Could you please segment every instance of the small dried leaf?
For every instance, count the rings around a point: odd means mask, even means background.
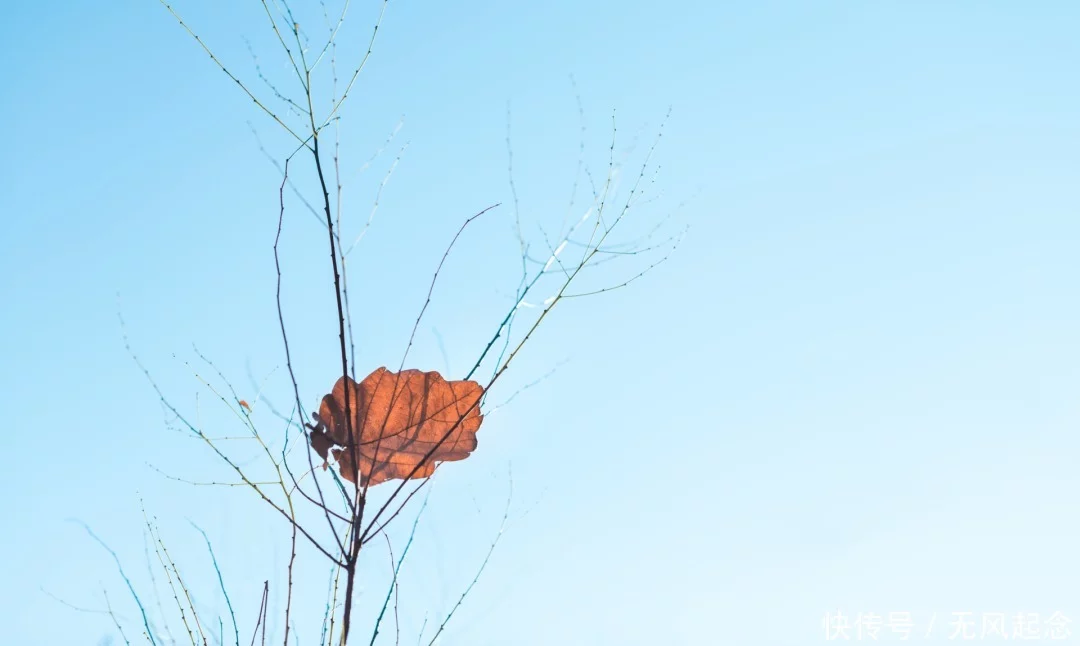
[[[375,485],[392,479],[427,478],[433,473],[438,463],[466,459],[477,446],[476,433],[482,422],[479,403],[484,388],[474,381],[447,381],[437,372],[410,370],[394,373],[381,366],[359,384],[347,377],[340,378],[329,395],[323,397],[310,438],[312,448],[326,461],[331,453],[337,461],[342,478],[355,483],[357,470],[353,461],[359,462],[360,482]],[[345,409],[346,391],[348,395],[351,424],[347,424]]]

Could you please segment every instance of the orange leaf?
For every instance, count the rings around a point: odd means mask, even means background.
[[[425,372],[413,369],[395,373],[381,367],[370,374],[359,384],[347,377],[340,378],[329,395],[323,397],[310,440],[312,448],[326,461],[331,453],[338,463],[342,478],[356,483],[354,459],[359,462],[361,484],[375,485],[393,479],[425,478],[431,476],[438,463],[466,459],[477,446],[476,433],[482,423],[479,401],[484,391],[475,381],[446,381],[437,371]],[[351,424],[347,424],[345,408],[346,388],[348,393]]]

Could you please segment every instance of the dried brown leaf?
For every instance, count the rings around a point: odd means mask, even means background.
[[[463,460],[477,447],[476,433],[482,422],[479,403],[484,388],[474,381],[447,381],[437,371],[428,372],[412,369],[394,373],[381,366],[358,384],[349,377],[340,378],[329,395],[323,398],[310,438],[311,446],[325,460],[333,454],[344,479],[356,483],[356,468],[353,463],[353,451],[360,465],[361,484],[375,485],[393,479],[428,478],[440,462]],[[352,419],[351,429],[354,441],[350,442],[345,412],[345,388],[349,389],[349,406]]]

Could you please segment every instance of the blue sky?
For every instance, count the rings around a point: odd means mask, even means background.
[[[442,250],[465,217],[502,202],[470,230],[448,263],[411,355],[413,366],[463,375],[511,303],[518,272],[506,140],[509,103],[514,181],[526,232],[538,249],[566,215],[578,160],[602,177],[616,109],[616,156],[629,183],[669,108],[650,202],[635,212],[631,234],[673,213],[665,231],[690,230],[672,258],[626,289],[560,304],[491,398],[498,403],[557,366],[556,372],[486,419],[475,455],[440,471],[402,576],[402,631],[406,638],[443,617],[473,576],[499,526],[512,472],[511,522],[483,576],[444,635],[444,644],[804,644],[824,641],[823,614],[913,612],[917,632],[945,642],[953,612],[1080,616],[1076,462],[1080,416],[1080,261],[1077,7],[1068,2],[745,2],[437,3],[394,0],[341,122],[346,221],[354,235],[366,221],[380,184],[402,148],[370,230],[351,258],[361,373],[397,362]],[[238,427],[193,374],[208,376],[193,343],[251,400],[260,388],[276,404],[289,399],[274,305],[273,243],[280,179],[258,144],[279,158],[289,142],[211,62],[158,2],[22,4],[7,11],[1,48],[9,66],[0,107],[7,149],[0,179],[0,294],[4,303],[0,400],[8,414],[0,480],[7,497],[1,542],[5,644],[98,644],[114,630],[102,610],[103,590],[126,621],[138,615],[109,556],[78,523],[86,523],[116,550],[136,585],[150,587],[141,500],[203,606],[224,612],[204,544],[189,520],[208,531],[246,627],[251,625],[264,579],[280,592],[285,528],[245,490],[185,485],[160,475],[219,481],[229,476],[205,449],[166,426],[157,398],[124,348],[118,312],[138,355],[176,405],[226,435]],[[305,405],[314,405],[336,378],[334,324],[322,228],[292,201],[286,214],[285,303]],[[269,78],[290,81],[258,3],[188,2],[174,5],[223,60],[264,95],[246,40]],[[329,567],[303,551],[301,643],[314,643]],[[353,63],[363,51],[380,6],[354,0],[338,56]],[[373,548],[359,604],[369,614],[385,595],[388,555]],[[632,258],[594,270],[597,283],[618,283],[648,262]],[[297,4],[302,23],[322,35],[321,8]],[[282,431],[265,407],[256,408],[267,434]],[[392,534],[399,553],[409,522]],[[361,169],[397,128],[385,152]]]

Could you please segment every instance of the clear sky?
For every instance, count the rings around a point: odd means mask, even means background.
[[[1077,79],[1079,6],[1072,2],[428,2],[393,0],[341,124],[346,223],[354,236],[367,219],[380,184],[405,144],[368,233],[351,257],[360,372],[396,364],[443,248],[465,217],[499,201],[450,258],[409,364],[464,375],[510,304],[518,277],[506,139],[509,102],[514,183],[533,248],[566,217],[578,160],[603,177],[614,108],[625,187],[671,107],[655,158],[662,166],[632,229],[667,219],[663,232],[690,231],[672,258],[626,289],[560,304],[491,398],[496,404],[557,366],[556,372],[486,419],[475,455],[440,471],[402,576],[401,635],[412,644],[426,616],[428,636],[472,578],[499,526],[512,472],[511,522],[480,581],[444,635],[443,644],[807,644],[825,641],[824,613],[912,613],[917,638],[947,641],[957,611],[981,618],[1031,612],[1080,620],[1078,424],[1080,420],[1080,93]],[[114,629],[104,609],[104,593],[135,636],[139,616],[108,553],[84,531],[84,522],[115,550],[139,589],[150,587],[141,499],[202,606],[227,616],[197,523],[210,536],[248,636],[265,578],[280,599],[285,527],[245,490],[187,485],[166,477],[227,481],[229,474],[198,444],[167,427],[158,399],[124,348],[118,312],[138,355],[179,407],[225,436],[239,428],[194,375],[211,376],[191,345],[213,360],[244,397],[287,406],[288,391],[274,305],[273,243],[280,177],[258,147],[280,157],[289,142],[215,66],[157,1],[11,3],[2,25],[4,162],[0,180],[0,403],[9,420],[2,441],[3,530],[0,534],[0,643],[22,646],[104,643]],[[305,405],[313,406],[336,378],[334,322],[321,227],[293,199],[286,214],[285,298]],[[226,63],[268,98],[245,41],[268,78],[290,82],[259,3],[177,0],[175,7]],[[300,644],[315,644],[329,566],[304,550]],[[354,63],[364,50],[379,4],[353,0],[338,57]],[[384,598],[389,558],[382,547],[371,551],[360,604],[370,614]],[[594,270],[597,283],[620,282],[650,261],[635,257]],[[296,1],[304,25],[323,35],[321,8]],[[270,435],[283,427],[259,401],[254,414]],[[391,536],[400,554],[409,521]],[[400,123],[385,152],[361,169]]]

